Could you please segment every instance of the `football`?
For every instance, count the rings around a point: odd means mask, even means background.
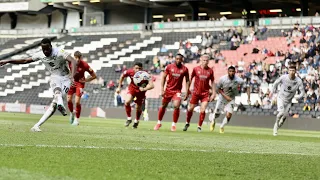
[[[138,73],[137,71],[133,77],[133,80],[134,84],[138,86],[139,87],[146,87],[148,83],[151,78],[150,74],[144,71],[138,71]]]

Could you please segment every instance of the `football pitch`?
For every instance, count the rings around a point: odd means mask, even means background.
[[[0,179],[118,179],[209,179],[299,179],[320,179],[320,132],[284,130],[280,129],[278,137],[272,137],[272,129],[251,128],[226,126],[224,134],[218,134],[218,126],[213,133],[209,133],[209,127],[205,124],[201,133],[196,132],[197,124],[192,124],[187,132],[182,131],[184,124],[182,118],[178,124],[176,132],[170,132],[170,123],[164,123],[160,131],[153,131],[155,121],[141,122],[138,129],[124,128],[124,120],[116,120],[92,118],[82,118],[79,127],[71,126],[68,121],[68,117],[54,116],[43,125],[41,133],[33,133],[29,130],[39,119],[40,115],[9,113],[0,112]]]

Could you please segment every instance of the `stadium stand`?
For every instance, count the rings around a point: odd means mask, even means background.
[[[97,31],[85,35],[87,29],[84,28],[78,32],[72,33],[54,40],[54,46],[59,46],[72,53],[77,50],[81,51],[86,60],[97,73],[99,79],[93,83],[87,84],[85,90],[90,96],[81,103],[86,107],[98,107],[105,108],[114,106],[115,95],[113,90],[107,86],[109,81],[116,86],[121,71],[132,66],[135,61],[143,62],[145,69],[154,74],[155,88],[147,93],[149,109],[157,109],[160,104],[159,96],[161,71],[164,66],[160,62],[160,58],[168,58],[169,53],[173,55],[178,52],[185,52],[188,58],[186,65],[190,72],[197,64],[197,59],[194,51],[191,57],[187,45],[196,46],[200,53],[211,52],[212,60],[209,65],[214,67],[216,80],[226,73],[226,67],[233,65],[240,69],[239,61],[243,58],[243,70],[237,74],[246,80],[254,88],[250,106],[246,105],[246,94],[241,94],[236,100],[239,110],[244,107],[245,111],[236,111],[237,114],[254,115],[272,115],[276,109],[270,92],[273,82],[272,77],[276,77],[285,72],[288,55],[294,56],[297,49],[303,50],[304,42],[300,41],[300,37],[293,37],[290,33],[298,31],[308,39],[307,49],[305,53],[296,52],[303,62],[305,57],[312,57],[317,58],[316,54],[305,55],[311,49],[317,48],[318,33],[307,34],[309,26],[303,27],[299,30],[287,27],[271,28],[263,26],[259,29],[243,28],[241,35],[237,34],[234,27],[223,29],[219,28],[215,30],[198,28],[175,31],[162,31],[156,30],[152,33],[127,33],[101,34]],[[0,94],[2,102],[17,102],[32,104],[48,104],[51,100],[51,95],[48,84],[48,75],[40,61],[31,64],[19,66],[9,65],[0,70]],[[1,39],[1,55],[18,54],[12,58],[30,57],[33,53],[41,50],[37,47],[40,38]],[[316,103],[310,103],[311,99],[307,97],[303,102],[294,102],[291,113],[303,116],[320,116],[319,112],[309,111],[318,109]],[[240,44],[235,50],[229,50],[233,47],[232,35],[239,36]],[[207,47],[203,41],[210,36],[211,44]],[[126,83],[120,95],[124,98]],[[210,108],[214,108],[214,103],[210,103]],[[251,31],[253,37],[248,41]],[[158,72],[155,65],[160,64]],[[256,75],[261,70],[262,76]],[[308,84],[315,84],[312,82],[304,82]],[[316,39],[311,40],[314,35]]]

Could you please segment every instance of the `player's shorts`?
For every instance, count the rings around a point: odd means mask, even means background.
[[[71,86],[69,91],[68,94],[69,95],[77,94],[76,95],[76,96],[81,97],[83,94],[83,86],[79,85],[74,85],[76,86]]]
[[[171,93],[169,91],[169,93],[166,91],[163,98],[162,97],[162,102],[164,103],[168,103],[172,100],[173,101],[181,101],[181,92],[177,92]]]
[[[291,107],[292,103],[291,102],[289,103],[284,101],[278,97],[277,100],[277,111],[282,113],[285,114],[289,113],[289,111]]]
[[[138,105],[139,105],[141,106],[145,100],[146,96],[145,94],[146,92],[137,91],[135,90],[131,90],[129,89],[127,94],[131,94],[133,98],[136,98],[134,102]]]
[[[214,112],[216,114],[220,114],[223,109],[225,113],[226,112],[227,112],[232,114],[233,112],[234,107],[235,103],[235,100],[233,100],[229,102],[224,99],[221,95],[219,95],[216,105]]]
[[[70,76],[51,76],[50,85],[50,87],[54,94],[54,90],[58,88],[60,88],[62,90],[62,94],[63,96],[67,94],[70,89],[71,81],[69,77]]]
[[[201,95],[197,94],[194,94],[193,92],[190,102],[190,104],[198,104],[200,100],[202,104],[203,101],[204,102],[208,102],[209,100],[209,93]]]

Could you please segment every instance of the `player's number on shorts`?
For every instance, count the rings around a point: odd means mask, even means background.
[[[67,86],[64,86],[63,91],[66,93],[68,93],[69,89]]]

